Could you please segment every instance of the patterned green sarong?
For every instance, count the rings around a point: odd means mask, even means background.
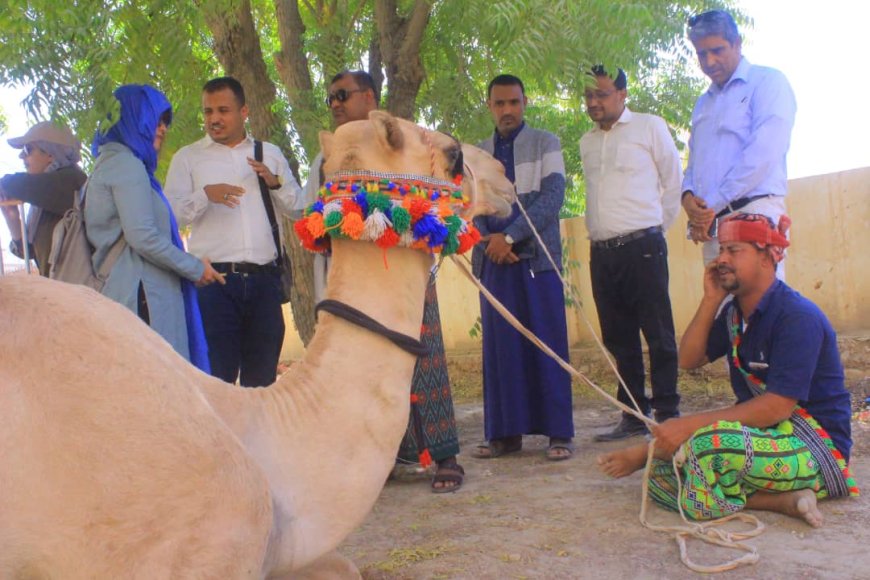
[[[785,420],[774,428],[762,429],[745,427],[739,422],[719,421],[698,430],[682,447],[686,460],[681,469],[682,492],[679,501],[687,518],[694,520],[710,520],[730,515],[744,509],[748,496],[757,491],[784,492],[811,488],[820,499],[828,495],[819,465],[804,442],[794,435],[791,420]],[[649,490],[650,498],[666,509],[677,511],[677,482],[671,462],[656,460],[651,473]]]

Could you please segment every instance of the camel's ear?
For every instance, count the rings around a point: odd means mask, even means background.
[[[322,154],[324,159],[327,159],[330,155],[332,147],[334,141],[334,137],[333,133],[326,131],[320,131],[319,136],[320,145]]]
[[[374,110],[369,113],[369,119],[373,124],[378,139],[385,148],[396,151],[402,149],[404,144],[404,137],[401,131],[398,120],[388,113],[378,110]]]

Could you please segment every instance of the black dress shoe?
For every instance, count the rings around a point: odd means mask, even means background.
[[[612,431],[596,435],[593,439],[598,442],[603,442],[616,441],[638,436],[645,435],[649,432],[645,424],[634,418],[623,417],[619,424]]]

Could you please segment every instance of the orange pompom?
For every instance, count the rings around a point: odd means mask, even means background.
[[[360,214],[354,213],[345,214],[341,227],[341,231],[351,239],[358,240],[362,234],[364,227],[364,222]]]
[[[323,216],[321,213],[314,212],[307,216],[307,229],[314,238],[319,238],[326,235],[326,231]]]
[[[441,196],[438,202],[438,208],[439,214],[442,218],[446,218],[454,213],[451,207],[450,202],[450,198]]]
[[[310,251],[315,251],[319,252],[325,248],[318,247],[315,238],[312,236],[307,227],[307,222],[308,218],[298,220],[294,224],[294,229],[304,248]]]

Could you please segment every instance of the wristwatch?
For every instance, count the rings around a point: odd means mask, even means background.
[[[505,234],[504,237],[505,241],[510,245],[512,245],[516,242],[515,241],[511,235],[507,234]]]
[[[268,186],[270,190],[277,190],[281,188],[284,184],[284,180],[283,175],[277,175],[276,178],[278,182],[277,185],[272,186]]]

